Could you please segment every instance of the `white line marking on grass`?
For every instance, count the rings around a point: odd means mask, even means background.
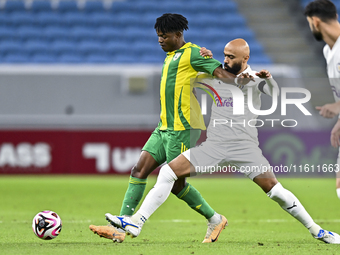
[[[262,223],[283,223],[294,222],[297,220],[293,219],[289,220],[285,219],[258,219],[260,220],[234,219],[236,220],[232,220],[229,222],[236,223],[255,223],[259,222]],[[196,223],[204,221],[202,220],[189,220],[181,219],[161,220],[154,220],[150,219],[152,220],[147,220],[152,222],[171,223]],[[73,224],[90,223],[93,221],[91,220],[62,220],[62,223]],[[340,219],[315,219],[314,221],[316,222],[329,223],[340,223]],[[6,223],[10,223],[27,224],[32,222],[30,221],[24,220],[20,221],[16,220],[12,220],[10,221],[0,221],[0,224]]]
[[[279,223],[294,222],[297,220],[293,219],[289,220],[285,219],[267,219],[251,220],[243,219],[245,220],[239,219],[234,219],[236,220],[232,220],[229,222],[240,223],[254,223],[258,222],[263,223]],[[187,223],[202,222],[202,220],[191,220],[177,219],[174,219],[170,220],[150,220],[154,222],[171,223]],[[315,222],[332,223],[340,223],[340,219],[315,219]]]
[[[77,224],[82,223],[90,223],[93,221],[91,220],[62,220],[62,223],[64,223]],[[22,221],[14,220],[10,220],[12,221],[7,221],[7,222],[12,223],[25,224],[30,223],[33,221],[21,220]],[[6,221],[0,221],[0,225],[2,223],[6,223]]]

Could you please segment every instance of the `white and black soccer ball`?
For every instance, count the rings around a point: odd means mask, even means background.
[[[50,240],[56,238],[59,234],[61,230],[62,226],[62,222],[60,216],[59,218],[58,214],[52,211],[43,211],[36,214],[36,215],[33,219],[32,225],[33,231],[37,237],[41,238],[39,239]]]

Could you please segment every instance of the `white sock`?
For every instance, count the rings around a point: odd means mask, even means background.
[[[160,170],[157,180],[156,184],[154,186],[149,192],[146,197],[137,213],[147,219],[152,215],[161,204],[165,202],[169,195],[173,186],[175,181],[178,179],[176,175],[169,166],[169,165],[165,164]]]
[[[143,226],[147,219],[142,215],[138,212],[136,213],[133,215],[132,215],[130,219],[131,219],[131,221],[141,227]]]
[[[313,220],[297,198],[296,199],[295,195],[286,189],[279,183],[277,183],[267,194],[270,198],[278,203],[284,210],[290,214],[299,221],[308,229],[309,229],[315,224]]]
[[[322,228],[318,225],[316,224],[313,225],[313,226],[308,229],[310,233],[314,236],[317,236],[319,232]]]
[[[340,199],[340,188],[337,188],[336,190],[338,198]]]
[[[209,221],[208,222],[212,224],[216,224],[221,222],[221,215],[215,212],[213,216],[207,220]]]

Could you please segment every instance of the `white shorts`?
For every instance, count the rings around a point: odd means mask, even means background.
[[[261,150],[256,143],[248,140],[225,142],[207,141],[198,146],[190,149],[182,153],[191,163],[195,168],[195,172],[198,174],[202,173],[223,172],[233,172],[238,171],[245,174],[248,177],[253,180],[257,176],[269,170],[270,170],[270,165],[266,158],[262,154]]]

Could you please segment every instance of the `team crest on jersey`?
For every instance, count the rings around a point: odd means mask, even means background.
[[[173,61],[175,61],[180,57],[182,53],[176,53],[174,57],[173,56]]]
[[[337,70],[340,74],[340,63],[338,63],[337,66]]]

